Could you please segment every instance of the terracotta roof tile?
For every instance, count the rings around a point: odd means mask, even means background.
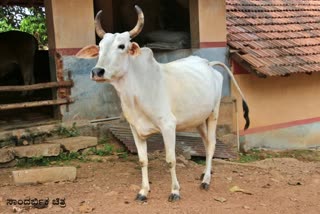
[[[281,0],[227,0],[227,15],[228,45],[232,48],[238,50],[241,58],[252,66],[257,73],[261,73],[269,76],[284,75],[295,73],[315,72],[320,71],[320,0],[304,0],[306,1],[296,0],[289,1]]]

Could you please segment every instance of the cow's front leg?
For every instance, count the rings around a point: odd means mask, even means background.
[[[171,121],[164,121],[162,125],[161,130],[163,137],[165,146],[166,156],[166,161],[170,169],[171,176],[172,180],[171,193],[168,199],[169,202],[177,201],[180,199],[180,195],[179,190],[180,190],[180,186],[177,179],[176,172],[176,158],[175,154],[176,134],[176,123]]]
[[[141,139],[133,126],[130,126],[133,134],[138,153],[139,159],[140,164],[142,173],[142,185],[141,189],[137,195],[136,198],[137,201],[145,201],[147,200],[147,196],[150,189],[148,177],[148,166],[147,147],[146,141],[145,139]]]

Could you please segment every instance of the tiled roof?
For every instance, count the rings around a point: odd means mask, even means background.
[[[254,71],[260,74],[268,76],[278,76],[301,72],[306,73],[320,71],[320,0],[226,0],[227,8],[227,15],[228,45],[233,49],[238,50],[234,57],[246,64]]]

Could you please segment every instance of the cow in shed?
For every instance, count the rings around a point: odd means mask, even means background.
[[[211,180],[211,167],[216,141],[216,129],[220,104],[223,78],[221,74],[211,67],[216,65],[221,66],[226,70],[243,98],[243,109],[246,122],[245,129],[249,126],[248,106],[242,93],[230,70],[221,62],[211,62],[196,56],[192,56],[164,64],[158,63],[153,56],[152,51],[148,48],[140,48],[138,44],[130,41],[142,31],[144,20],[143,11],[137,6],[138,21],[135,27],[128,32],[118,33],[106,33],[102,28],[100,22],[101,11],[95,16],[96,34],[102,39],[98,46],[89,46],[80,51],[76,56],[86,58],[93,56],[98,56],[97,65],[91,70],[91,79],[97,82],[108,82],[114,86],[120,98],[123,113],[130,125],[138,152],[142,173],[142,186],[135,200],[145,201],[150,190],[148,177],[147,138],[152,134],[161,132],[164,140],[166,156],[166,161],[170,170],[172,180],[171,191],[168,201],[176,201],[180,199],[180,187],[176,174],[176,159],[175,155],[176,131],[196,127],[202,137],[206,151],[206,164],[201,185],[202,189],[208,190]]]
[[[18,66],[24,83],[24,85],[29,85],[34,84],[35,80],[34,75],[34,63],[36,55],[38,48],[38,43],[36,39],[30,34],[24,32],[18,31],[9,31],[0,33],[0,78],[5,77],[8,73],[12,72],[14,67]]]

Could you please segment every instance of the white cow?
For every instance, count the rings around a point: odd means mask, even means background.
[[[246,129],[249,125],[248,108],[242,93],[229,69],[223,64],[219,62],[211,62],[196,56],[192,56],[165,64],[158,63],[154,58],[152,51],[148,48],[140,48],[139,44],[129,41],[141,32],[144,22],[144,17],[140,8],[136,6],[138,17],[137,25],[129,32],[111,34],[105,33],[100,24],[100,18],[101,10],[97,15],[95,21],[97,34],[102,38],[99,46],[90,46],[83,49],[76,56],[81,57],[98,56],[98,61],[91,73],[91,79],[98,82],[108,82],[114,86],[120,98],[124,115],[130,125],[138,152],[140,162],[142,169],[142,187],[135,200],[146,201],[149,190],[147,147],[146,138],[152,134],[161,132],[164,140],[166,155],[166,160],[170,169],[172,180],[171,193],[168,201],[175,201],[180,199],[180,187],[176,174],[176,159],[175,154],[176,132],[187,128],[196,127],[202,137],[206,150],[206,164],[201,185],[202,189],[208,190],[211,178],[211,165],[216,143],[216,129],[221,97],[223,76],[211,67],[215,65],[222,66],[227,70],[243,99],[244,114],[246,121]]]

